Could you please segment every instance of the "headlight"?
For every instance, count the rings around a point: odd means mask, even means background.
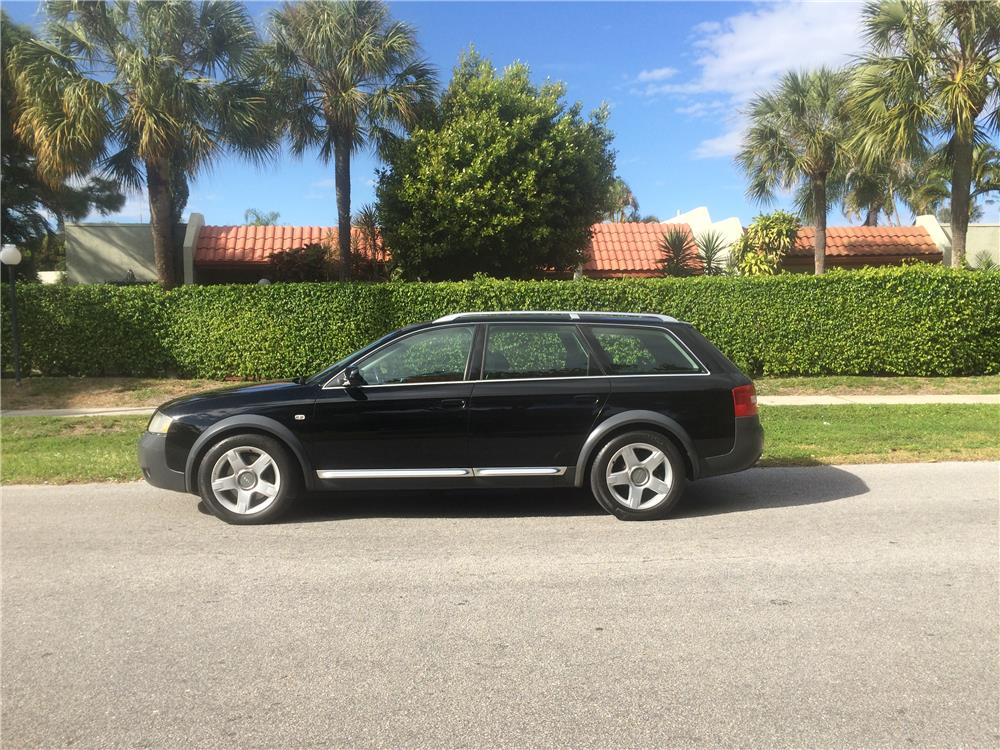
[[[166,433],[173,420],[173,418],[158,411],[155,411],[147,427],[148,432],[153,433]]]

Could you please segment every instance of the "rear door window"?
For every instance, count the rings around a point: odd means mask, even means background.
[[[673,336],[664,330],[653,328],[602,326],[591,326],[589,330],[601,351],[609,368],[609,375],[694,374],[704,372],[702,367]]]
[[[600,374],[587,346],[581,339],[574,326],[537,324],[491,324],[488,328],[483,360],[482,380],[575,377]]]

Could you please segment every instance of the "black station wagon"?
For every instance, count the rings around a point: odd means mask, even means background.
[[[588,486],[602,507],[624,521],[663,518],[679,500],[686,481],[746,469],[760,458],[763,442],[753,383],[691,325],[663,315],[598,312],[492,312],[455,314],[395,331],[308,379],[215,391],[171,401],[157,409],[140,441],[139,460],[146,480],[155,486],[198,494],[215,514],[231,524],[274,521],[303,492],[374,489]]]

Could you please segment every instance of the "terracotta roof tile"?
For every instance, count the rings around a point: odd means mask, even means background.
[[[195,254],[195,263],[202,266],[218,264],[267,264],[272,253],[299,248],[309,244],[320,243],[335,247],[337,239],[337,229],[333,227],[311,226],[221,226],[205,225],[200,229]]]
[[[920,226],[895,227],[891,226],[877,227],[831,227],[827,229],[826,256],[877,256],[881,255],[904,256],[935,255],[941,252],[924,227]],[[815,227],[804,227],[799,230],[795,245],[789,254],[794,256],[813,255],[815,246]]]
[[[592,237],[583,268],[585,274],[591,276],[651,276],[660,274],[660,262],[663,256],[660,244],[665,231],[671,226],[682,226],[690,233],[690,228],[686,224],[626,222],[595,224],[592,228]]]

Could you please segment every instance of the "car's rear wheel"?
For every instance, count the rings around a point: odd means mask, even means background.
[[[636,431],[614,437],[601,448],[592,464],[590,474],[591,490],[601,506],[621,520],[649,520],[663,518],[672,510],[683,493],[685,482],[685,464],[680,452],[670,439],[658,432]]]
[[[221,519],[232,524],[255,524],[271,522],[284,513],[293,502],[298,491],[299,481],[298,468],[283,445],[270,437],[258,434],[244,434],[224,438],[209,449],[201,461],[198,476],[199,493],[206,505]]]

